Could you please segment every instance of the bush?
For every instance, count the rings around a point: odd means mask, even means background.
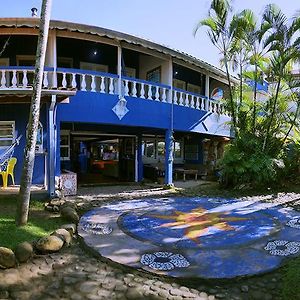
[[[261,142],[255,137],[248,136],[246,137],[239,137],[238,139],[234,140],[232,144],[228,145],[225,151],[224,157],[221,163],[221,182],[228,186],[236,186],[242,184],[249,184],[254,187],[259,187],[268,186],[278,182],[282,171],[284,167],[283,161],[280,157],[281,153],[279,152],[272,156],[261,151]]]

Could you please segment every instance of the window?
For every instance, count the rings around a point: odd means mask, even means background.
[[[61,161],[70,160],[70,135],[68,130],[62,130],[60,136],[60,159]]]
[[[182,80],[177,79],[173,79],[173,87],[178,89],[185,90],[186,90],[186,83]]]
[[[136,69],[128,67],[125,67],[125,72],[124,76],[132,78],[136,78]]]
[[[187,91],[193,93],[197,94],[201,94],[201,90],[200,86],[188,83],[187,86]]]
[[[196,144],[189,144],[191,145],[186,145],[185,148],[185,159],[188,160],[198,160],[199,156],[198,151],[199,153],[198,145]]]
[[[0,121],[0,148],[9,147],[14,142],[15,134],[15,122],[13,121]]]
[[[155,158],[155,145],[154,141],[144,141],[143,146],[143,155],[146,157],[151,158]]]
[[[183,157],[183,142],[181,141],[174,141],[174,152],[173,154],[175,159],[179,159]]]
[[[161,81],[161,67],[157,67],[157,68],[151,70],[147,72],[146,76],[146,80],[154,83],[160,83]]]

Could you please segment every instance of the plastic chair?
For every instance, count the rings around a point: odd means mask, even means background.
[[[3,186],[3,188],[7,188],[8,178],[10,174],[12,181],[13,185],[15,185],[14,176],[14,168],[17,162],[17,158],[13,157],[9,159],[6,170],[4,171],[0,171],[0,175],[2,176]]]

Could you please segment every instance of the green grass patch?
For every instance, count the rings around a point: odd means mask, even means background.
[[[8,247],[14,249],[16,245],[24,241],[32,241],[36,239],[52,232],[58,228],[63,222],[59,216],[48,212],[44,210],[43,202],[39,201],[31,201],[30,205],[30,209],[28,223],[26,226],[18,227],[15,224],[15,219],[17,203],[16,198],[17,197],[11,196],[0,197],[0,246],[4,247]]]
[[[300,258],[296,258],[296,259],[290,261],[284,268],[282,272],[283,273],[282,278],[283,281],[282,286],[282,298],[285,300],[289,300],[293,299],[295,300],[300,299]]]

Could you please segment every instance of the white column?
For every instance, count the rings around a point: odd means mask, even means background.
[[[205,96],[209,98],[210,98],[210,86],[209,84],[210,78],[208,74],[206,74],[205,81]]]
[[[171,88],[168,95],[167,96],[167,101],[168,103],[172,103],[173,99],[172,100],[173,96],[173,65],[172,56],[169,60],[168,65],[168,84]]]
[[[207,98],[205,104],[206,104],[204,108],[207,112],[209,110],[209,106],[210,92],[210,78],[208,74],[206,74],[205,81],[205,95]]]
[[[53,75],[50,81],[53,87],[57,87],[57,78],[56,74],[57,64],[57,49],[56,36],[56,32],[55,30],[51,30],[49,33],[48,39],[46,56],[45,61],[45,66],[49,67],[53,67],[54,69]]]
[[[119,99],[122,95],[122,49],[120,45],[118,46],[117,61],[117,72],[119,77],[118,80],[118,89]]]

